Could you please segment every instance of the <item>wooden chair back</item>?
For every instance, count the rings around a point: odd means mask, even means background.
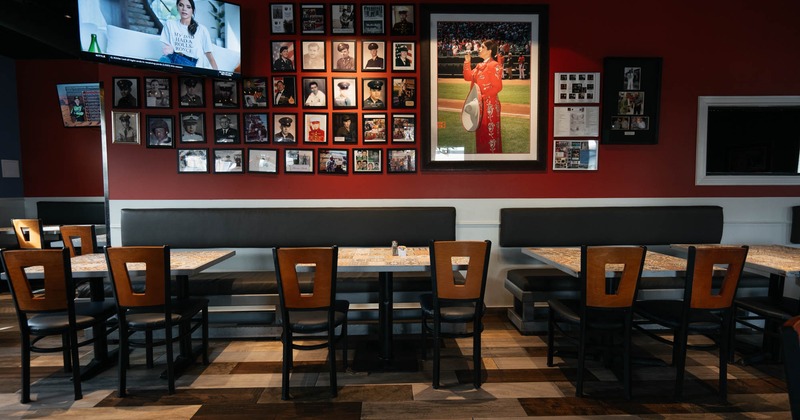
[[[487,241],[433,241],[430,247],[430,255],[436,295],[438,299],[467,300],[482,300],[484,296],[491,242]],[[468,257],[469,261],[465,281],[456,283],[453,268],[453,258]]]
[[[715,310],[729,308],[733,302],[749,248],[747,246],[697,247],[691,246],[689,249],[687,275],[688,279],[684,302],[688,300],[690,309],[696,309]],[[715,269],[721,268],[727,264],[727,271],[718,292],[714,292],[712,284]]]
[[[95,225],[62,225],[60,228],[61,237],[65,248],[69,249],[71,257],[87,254],[95,253],[97,248],[95,229]],[[75,239],[79,239],[81,244],[79,250],[75,245],[73,241]]]
[[[3,263],[18,310],[25,312],[44,312],[69,310],[69,297],[74,298],[74,286],[72,286],[71,269],[68,251],[63,249],[52,249],[48,250],[12,250],[2,252]],[[35,293],[25,269],[33,266],[42,266],[44,270],[44,293]]]
[[[635,299],[642,271],[646,253],[646,246],[582,246],[582,272],[585,288],[584,292],[586,307],[618,308],[631,307]],[[622,265],[622,273],[620,278],[614,278],[610,285],[606,275],[606,268],[612,268],[616,271]]]
[[[279,289],[281,293],[281,303],[285,309],[307,309],[326,308],[332,306],[335,295],[335,281],[337,274],[338,246],[319,248],[278,248],[274,249],[276,272]],[[314,265],[313,278],[313,288],[311,293],[302,293],[298,272],[298,266],[305,266],[309,269]]]
[[[12,219],[12,222],[20,249],[42,249],[46,248],[43,235],[43,229],[41,219]]]
[[[151,246],[129,247],[106,247],[106,259],[118,305],[123,308],[148,307],[165,305],[166,297],[170,295],[169,289],[170,285],[170,252],[168,246]],[[143,272],[145,276],[145,288],[143,292],[135,292],[132,285],[131,277],[132,273],[138,275]]]

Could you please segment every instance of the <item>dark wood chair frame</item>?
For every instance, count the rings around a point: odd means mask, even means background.
[[[800,419],[800,315],[785,322],[781,328],[782,344],[785,357],[784,362],[789,399],[792,416],[795,419]]]

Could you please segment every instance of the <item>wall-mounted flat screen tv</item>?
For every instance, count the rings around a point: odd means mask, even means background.
[[[241,65],[241,43],[240,6],[229,2],[214,0],[78,0],[79,16],[79,29],[82,54],[91,59],[122,66],[138,66],[192,73],[215,77],[239,78]]]

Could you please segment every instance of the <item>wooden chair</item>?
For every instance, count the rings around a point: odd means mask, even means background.
[[[482,318],[485,311],[484,297],[491,245],[491,241],[486,241],[433,241],[430,245],[432,292],[420,295],[420,302],[422,313],[421,332],[423,344],[423,351],[425,351],[428,331],[432,332],[434,344],[433,349],[433,360],[432,387],[438,389],[440,384],[441,339],[451,337],[473,337],[473,384],[475,388],[481,388],[481,334],[483,329]],[[469,257],[466,279],[457,282],[453,269],[453,257]],[[472,324],[472,328],[465,331],[442,332],[442,326],[444,324]]]
[[[95,225],[62,225],[60,228],[60,234],[65,248],[69,249],[71,258],[80,255],[89,254],[97,252],[97,245],[95,229]],[[75,238],[80,240],[80,247],[76,246],[74,242]]]
[[[673,330],[673,364],[676,369],[675,397],[682,397],[685,363],[689,334],[697,334],[715,336],[719,352],[719,394],[722,399],[727,399],[727,364],[731,343],[734,318],[733,309],[733,301],[749,247],[711,247],[701,248],[690,246],[688,254],[687,277],[683,300],[651,300],[639,301],[635,306],[635,313],[645,319],[638,326],[645,324],[657,324]],[[728,266],[725,275],[718,291],[713,290],[712,285],[715,270],[721,269]],[[663,342],[669,342],[654,334],[649,329],[639,328],[644,332]]]
[[[335,343],[341,339],[343,343],[343,363],[347,368],[347,312],[349,308],[349,302],[345,300],[336,300],[336,282],[338,259],[338,247],[334,246],[329,248],[273,248],[273,254],[279,293],[283,329],[281,337],[283,348],[282,377],[282,400],[289,400],[290,373],[293,368],[293,349],[309,350],[327,347],[330,373],[330,390],[333,397],[337,396],[338,391],[336,371]],[[313,271],[313,288],[310,293],[301,286],[297,268],[304,265]],[[295,338],[322,341],[315,344],[303,344],[295,343]],[[336,328],[341,326],[339,336],[335,332]]]
[[[72,278],[69,255],[67,249],[55,249],[51,250],[19,250],[2,252],[2,264],[9,281],[20,327],[22,351],[22,388],[21,403],[30,403],[30,352],[62,352],[64,356],[64,366],[66,371],[72,371],[75,401],[82,398],[78,347],[94,343],[102,333],[106,335],[116,328],[106,329],[106,321],[116,313],[112,301],[90,302],[75,302],[75,286]],[[25,271],[27,267],[44,266],[44,293],[35,294]],[[44,337],[60,335],[62,339],[62,347],[40,347],[36,344]],[[92,327],[94,334],[92,339],[78,341],[77,331]]]
[[[120,332],[119,388],[118,395],[123,398],[126,394],[126,372],[129,362],[129,347],[142,347],[146,349],[147,367],[153,367],[153,347],[162,345],[166,347],[168,390],[171,395],[175,392],[175,379],[173,349],[173,344],[191,335],[197,328],[202,328],[202,355],[204,364],[208,365],[208,300],[199,298],[173,299],[170,278],[170,251],[168,246],[143,246],[141,247],[106,247],[105,252],[116,301]],[[145,290],[140,293],[135,291],[131,281],[132,275],[137,275],[143,271],[145,275]],[[163,330],[164,340],[153,341],[153,332],[157,330]],[[133,339],[132,335],[139,332],[145,333],[145,340]],[[178,334],[174,336],[173,329],[175,325],[179,327]],[[200,319],[193,318],[201,314]]]
[[[784,363],[790,405],[793,419],[800,419],[800,315],[789,320],[781,327],[783,351],[785,356]]]
[[[588,342],[591,334],[599,334],[604,338],[611,335],[612,341],[602,341],[604,347],[613,346],[613,333],[622,335],[623,359],[623,380],[626,399],[631,399],[631,341],[633,306],[637,293],[646,253],[646,246],[581,246],[581,270],[580,275],[581,299],[577,301],[549,300],[547,365],[552,367],[555,348],[554,338],[556,329],[569,339],[578,343],[578,365],[576,385],[576,396],[583,397],[584,368]],[[623,265],[621,277],[606,278],[607,266],[611,264]],[[577,336],[574,335],[577,326]],[[567,327],[573,328],[568,332]]]
[[[20,249],[44,249],[49,248],[44,237],[44,232],[41,219],[12,219],[12,223],[14,228],[18,243]]]

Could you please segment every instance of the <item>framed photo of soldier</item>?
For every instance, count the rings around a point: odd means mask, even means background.
[[[410,36],[415,35],[414,14],[414,6],[410,4],[391,5],[391,35],[396,36]]]
[[[208,149],[177,149],[178,167],[178,173],[209,173],[208,156]]]
[[[145,108],[171,108],[171,78],[144,77],[145,89]]]
[[[416,107],[416,78],[392,78],[392,107],[396,109],[410,109]]]
[[[296,93],[296,76],[272,76],[272,89],[273,107],[293,107],[297,104]]]
[[[328,124],[328,114],[324,113],[304,113],[304,143],[327,144],[328,142],[327,138]]]
[[[135,77],[116,77],[112,79],[113,85],[113,108],[126,109],[132,109],[139,108],[139,78]]]
[[[326,53],[325,49],[326,43],[324,40],[316,40],[314,41],[301,41],[302,57],[302,65],[301,67],[303,71],[326,71]]]
[[[216,113],[218,114],[214,114],[214,138],[216,144],[240,144],[239,118],[238,114]]]
[[[278,149],[248,148],[248,173],[278,173]]]
[[[295,34],[294,4],[288,3],[275,3],[270,5],[270,28],[272,34]]]
[[[386,70],[386,64],[385,60],[386,54],[386,43],[383,41],[366,41],[362,41],[362,50],[361,71],[372,71],[381,72]]]
[[[214,108],[238,108],[239,104],[237,92],[238,88],[238,82],[235,80],[213,80]]]
[[[392,42],[392,53],[393,51],[392,68],[393,71],[415,71],[415,42]]]
[[[206,106],[204,91],[204,79],[199,77],[178,77],[179,101],[179,107],[204,107]]]
[[[333,109],[351,109],[358,108],[357,95],[358,87],[356,78],[332,78]]]
[[[242,101],[244,109],[263,108],[268,107],[268,98],[267,79],[264,77],[243,78]]]
[[[294,41],[273,41],[271,44],[271,52],[272,72],[292,72],[296,71],[295,50],[295,45]]]
[[[301,18],[301,30],[302,34],[325,34],[325,6],[321,4],[301,4],[300,8]]]
[[[326,78],[322,77],[323,78],[302,78],[303,92],[303,108],[327,108],[327,87]]]
[[[387,108],[386,103],[387,97],[386,92],[388,88],[386,85],[386,78],[362,78],[363,87],[362,85],[363,92],[362,109],[367,110],[382,110]]]
[[[385,35],[385,6],[382,4],[362,4],[362,13],[361,17],[362,21],[362,35]]]
[[[269,143],[270,134],[268,120],[268,114],[264,113],[243,113],[244,127],[244,143]]]
[[[353,156],[354,163],[353,170],[354,174],[359,173],[382,173],[382,164],[383,160],[382,155],[383,149],[353,149]]]
[[[113,144],[140,144],[139,119],[139,112],[111,111],[112,121],[112,131],[114,134],[112,141]]]
[[[181,123],[181,130],[180,143],[206,143],[205,128],[205,114],[201,112],[196,113],[179,113],[179,119]]]
[[[358,140],[358,117],[356,113],[332,113],[332,123],[333,143],[352,144],[357,144]]]
[[[331,33],[335,35],[344,34],[356,34],[355,28],[357,23],[356,18],[356,7],[354,3],[346,3],[344,4],[331,4],[331,10],[330,19]]]
[[[357,54],[355,41],[331,41],[332,51],[332,70],[335,72],[356,72],[356,58]]]
[[[147,145],[148,148],[172,148],[175,146],[174,137],[175,133],[174,126],[174,116],[156,115],[147,115],[146,120],[147,134],[148,138]]]
[[[297,144],[297,114],[291,113],[273,113],[273,143],[284,144]]]
[[[214,149],[214,173],[244,173],[243,161],[244,163],[243,156],[244,154],[243,149]]]

